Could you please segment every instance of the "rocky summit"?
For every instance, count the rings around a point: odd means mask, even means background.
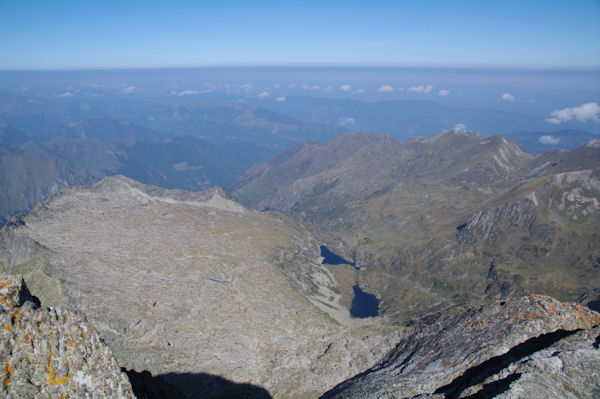
[[[600,393],[600,314],[576,304],[563,303],[546,296],[529,296],[493,303],[467,312],[443,322],[424,328],[401,340],[396,347],[381,363],[343,383],[324,395],[322,399],[341,398],[480,398],[491,397],[514,398],[545,397],[568,398],[598,397]]]
[[[104,398],[134,398],[128,378],[120,369],[109,348],[102,342],[95,327],[79,313],[58,308],[50,308],[40,307],[39,300],[31,295],[21,276],[2,276],[0,281],[0,357],[2,362],[0,374],[2,381],[0,388],[0,396],[8,398],[81,398],[85,397]]]
[[[271,216],[247,209],[229,198],[223,190],[215,188],[196,193],[147,186],[123,177],[110,177],[90,188],[68,188],[40,205],[28,215],[12,219],[0,233],[0,270],[23,274],[30,287],[46,305],[78,308],[97,326],[100,337],[110,346],[121,367],[128,370],[136,389],[152,390],[152,386],[169,384],[188,397],[235,397],[249,394],[285,398],[315,398],[345,379],[371,366],[390,350],[401,334],[401,328],[379,325],[378,318],[370,318],[367,325],[349,317],[348,310],[339,305],[333,277],[320,261],[319,243],[302,227],[282,216]]]

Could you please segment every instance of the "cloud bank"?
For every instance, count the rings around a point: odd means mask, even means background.
[[[433,87],[432,85],[423,86],[421,85],[422,86],[411,87],[407,89],[408,92],[412,92],[422,94],[426,94],[432,91]]]
[[[546,121],[553,124],[559,124],[570,121],[574,119],[583,122],[590,120],[596,121],[600,121],[599,115],[600,111],[600,106],[594,102],[590,102],[576,107],[560,109],[561,110],[554,110],[550,115],[553,117],[546,119]]]
[[[553,145],[555,145],[559,143],[560,141],[560,139],[549,135],[544,135],[539,137],[538,142],[542,144]]]
[[[509,101],[511,102],[515,101],[515,97],[509,93],[504,93],[501,98],[505,101]]]
[[[137,91],[137,87],[133,86],[129,86],[121,88],[121,92],[122,94],[126,94],[135,93],[133,92]]]
[[[379,87],[378,92],[382,93],[393,92],[394,90],[394,88],[390,85],[386,85]]]
[[[461,123],[459,123],[455,125],[453,129],[455,131],[461,132],[465,132],[466,131],[466,127],[465,124]]]
[[[340,89],[346,92],[349,92],[352,88],[352,86],[348,84],[345,84],[341,86]]]
[[[441,89],[438,91],[438,95],[441,96],[448,96],[450,92],[450,91],[445,89]]]
[[[338,118],[338,124],[346,128],[352,128],[355,124],[355,119],[352,117],[342,117]]]

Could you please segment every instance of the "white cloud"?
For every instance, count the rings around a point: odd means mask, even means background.
[[[66,97],[71,97],[75,95],[73,92],[68,91],[63,93],[62,93],[57,96],[62,98]]]
[[[130,94],[135,92],[136,90],[137,92],[137,87],[133,86],[126,86],[121,88],[121,93],[124,94]]]
[[[352,117],[341,117],[339,118],[338,119],[338,124],[344,127],[349,128],[350,128],[355,125],[355,119]]]
[[[433,87],[432,85],[423,86],[421,85],[422,86],[411,87],[406,90],[409,92],[413,92],[421,94],[427,94],[432,91]]]
[[[276,84],[273,86],[273,90],[274,88],[275,90],[280,88],[280,84]]]
[[[406,90],[402,87],[398,87],[397,90],[402,92],[402,91]]]
[[[346,92],[349,92],[352,88],[352,86],[348,84],[345,84],[341,86],[340,89]]]
[[[240,87],[245,90],[247,91],[252,89],[253,87],[254,86],[248,83],[246,83],[240,86]]]
[[[394,90],[394,88],[390,85],[385,85],[380,87],[379,86],[378,92],[382,93],[387,92],[393,92]]]
[[[256,96],[260,99],[263,99],[269,96],[269,93],[265,91],[260,93]]]
[[[450,92],[449,90],[445,89],[440,89],[438,92],[438,96],[448,96]]]
[[[509,93],[505,93],[500,97],[505,101],[515,101],[515,97]]]
[[[297,85],[295,83],[291,83],[287,86],[291,89],[292,89]]]
[[[453,129],[454,131],[463,132],[467,130],[465,124],[461,123],[459,123],[455,125]]]
[[[542,144],[555,145],[559,143],[560,139],[549,135],[544,135],[539,137],[538,142]]]
[[[529,99],[528,102],[531,103],[536,103],[536,100],[534,99]]]
[[[582,122],[589,120],[600,121],[599,115],[600,111],[600,107],[596,102],[591,102],[576,107],[560,109],[561,110],[554,110],[551,114],[552,118],[545,119],[548,122],[554,124],[558,124],[570,121],[570,120],[575,119]]]
[[[305,90],[316,90],[320,88],[320,86],[316,85],[308,86],[310,85],[304,84],[301,88]]]
[[[275,101],[279,102],[283,102],[286,101],[286,97],[282,96],[280,97],[275,98]]]
[[[196,90],[191,90],[187,89],[189,90],[184,90],[178,93],[177,95],[180,96],[191,95],[195,95],[200,94],[200,92]]]
[[[353,93],[358,93],[358,94],[366,92],[365,91],[365,89],[363,88],[359,88],[355,90],[354,89]]]

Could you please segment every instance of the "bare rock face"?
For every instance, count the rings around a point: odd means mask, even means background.
[[[306,280],[313,281],[312,292],[321,292],[321,282],[331,278],[319,263],[319,243],[295,223],[247,209],[229,198],[222,190],[215,189],[194,193],[147,186],[123,177],[110,177],[90,188],[70,188],[56,195],[22,218],[12,220],[0,233],[0,271],[23,274],[29,285],[48,305],[67,304],[80,310],[97,326],[101,337],[111,348],[119,364],[144,383],[152,376],[176,387],[187,397],[222,397],[223,392],[263,389],[275,398],[314,398],[347,378],[373,365],[392,348],[400,334],[397,327],[342,325],[315,304],[302,287]],[[315,275],[292,280],[287,274],[297,263]],[[337,294],[320,295],[322,308],[329,310]],[[216,384],[224,388],[213,392],[206,388]]]
[[[0,278],[0,358],[2,362],[0,372],[0,396],[18,398],[34,397],[63,398],[67,397],[134,398],[127,376],[120,369],[110,350],[101,340],[94,326],[79,314],[57,308],[40,308],[38,299],[32,296],[21,277],[4,276]]]
[[[506,398],[527,397],[598,397],[600,390],[600,314],[576,304],[562,303],[550,297],[534,295],[495,303],[473,310],[436,325],[425,328],[402,340],[382,363],[340,384],[321,398],[398,398],[415,397],[468,398],[497,396]]]

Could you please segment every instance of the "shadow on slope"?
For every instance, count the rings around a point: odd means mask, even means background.
[[[266,389],[247,383],[236,383],[219,376],[202,373],[171,373],[155,376],[146,370],[139,372],[122,368],[121,370],[126,373],[131,383],[136,398],[151,399],[175,399],[194,398],[227,399],[233,398],[250,399],[271,399],[272,397]]]

